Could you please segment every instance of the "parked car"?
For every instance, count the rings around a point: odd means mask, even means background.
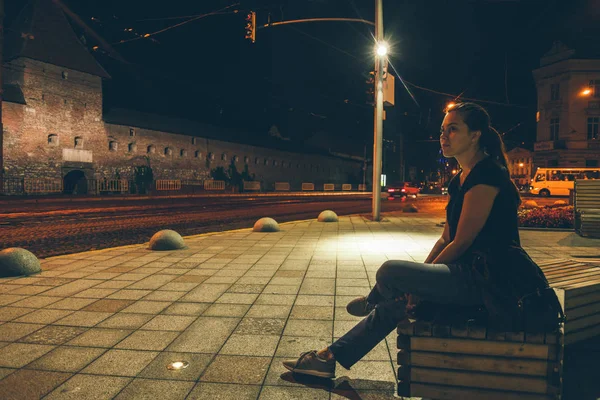
[[[397,184],[389,185],[386,187],[389,197],[406,197],[410,196],[412,197],[416,197],[420,191],[420,190],[416,185],[409,182],[405,182]]]

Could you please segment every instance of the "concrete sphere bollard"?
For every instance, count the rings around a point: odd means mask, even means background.
[[[413,204],[408,204],[404,206],[403,205],[402,211],[406,213],[416,213],[418,212],[418,208]]]
[[[280,230],[278,224],[274,219],[268,217],[264,217],[256,221],[256,222],[253,227],[253,232],[277,232]]]
[[[536,201],[534,200],[528,200],[523,203],[523,208],[526,209],[534,209],[538,207],[538,205]]]
[[[176,232],[172,230],[161,230],[153,235],[150,241],[149,246],[150,250],[164,251],[169,250],[176,250],[186,248],[183,238]]]
[[[0,277],[12,277],[36,274],[41,272],[41,268],[39,260],[34,254],[27,250],[22,248],[8,248],[0,251]]]
[[[319,214],[318,219],[319,222],[338,222],[338,217],[336,213],[330,210],[324,210]]]
[[[554,206],[563,206],[567,205],[567,202],[563,200],[558,200],[553,203]]]

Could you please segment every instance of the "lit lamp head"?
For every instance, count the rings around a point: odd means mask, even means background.
[[[581,97],[582,96],[589,96],[592,92],[593,91],[589,88],[586,88],[584,89],[580,92]]]
[[[385,42],[381,42],[376,45],[376,52],[377,56],[381,57],[385,57],[388,53],[388,44]]]
[[[456,103],[454,102],[449,102],[449,104],[448,102],[444,111],[447,112],[456,106]]]

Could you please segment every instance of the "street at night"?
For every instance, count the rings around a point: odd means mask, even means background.
[[[117,201],[104,198],[93,201],[75,198],[73,202],[43,200],[38,203],[3,202],[0,214],[0,247],[23,247],[43,257],[122,245],[144,243],[156,232],[163,229],[171,229],[185,235],[251,227],[257,219],[267,216],[281,222],[316,218],[320,212],[327,209],[334,210],[338,215],[369,214],[371,207],[371,195],[338,195],[258,196],[246,195],[238,197],[223,195],[213,197],[165,198],[158,197],[145,200],[133,198]],[[443,211],[443,199],[428,198],[417,205],[428,210]],[[400,211],[407,203],[398,199],[389,201],[385,197],[382,201],[384,211]]]

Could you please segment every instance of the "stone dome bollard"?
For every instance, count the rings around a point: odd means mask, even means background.
[[[36,274],[41,272],[41,268],[39,260],[34,254],[27,250],[22,248],[8,248],[0,251],[0,277],[12,277]]]
[[[563,200],[557,200],[552,204],[555,206],[563,206],[567,205],[567,202]]]
[[[523,208],[526,209],[534,209],[538,207],[538,205],[536,201],[534,200],[528,200],[523,203]]]
[[[324,210],[319,214],[318,219],[319,222],[338,222],[338,217],[336,213],[330,210]]]
[[[153,235],[151,239],[150,238],[149,249],[152,250],[161,251],[182,249],[186,247],[183,238],[176,232],[172,230],[161,230]]]
[[[264,217],[258,220],[257,220],[253,227],[253,232],[277,232],[280,230],[278,224],[274,219],[268,217]]]
[[[418,208],[413,204],[408,204],[404,206],[403,205],[402,211],[406,213],[416,213],[418,212]]]

